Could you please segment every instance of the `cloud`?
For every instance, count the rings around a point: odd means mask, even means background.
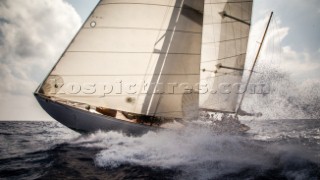
[[[274,28],[276,28],[275,24],[279,24],[282,22],[278,19],[276,20],[273,18],[271,22],[264,42],[260,54],[258,62],[260,65],[263,64],[269,64],[267,65],[274,64],[269,62],[269,61],[274,59],[268,59],[268,62],[264,59],[267,55],[276,53],[280,55],[281,47],[281,42],[286,38],[289,33],[290,29],[289,27],[277,27],[277,29]],[[259,17],[263,16],[265,18],[261,18],[257,20],[253,20],[253,26],[252,24],[250,35],[248,47],[248,54],[247,56],[249,63],[246,64],[252,64],[257,54],[259,48],[262,42],[262,38],[264,33],[265,32],[267,23],[269,19],[269,13],[262,13],[264,14]]]
[[[0,0],[0,76],[1,80],[0,89],[0,119],[25,119],[27,114],[30,119],[35,118],[41,119],[45,117],[44,115],[38,115],[34,111],[40,109],[31,94],[49,71],[77,30],[80,27],[81,19],[72,6],[65,1],[61,0]],[[279,19],[275,19],[272,24],[257,68],[263,69],[266,66],[276,66],[291,74],[296,77],[304,75],[306,78],[316,71],[320,69],[319,64],[316,60],[315,56],[303,50],[299,51],[288,45],[282,46],[283,40],[287,38],[290,33],[290,28],[283,26]],[[248,56],[251,61],[253,60],[259,45],[256,41],[260,41],[263,32],[267,21],[267,17],[255,22],[250,39],[249,52]],[[266,15],[267,10],[265,10],[260,15]],[[18,109],[20,113],[15,113]],[[318,57],[320,52],[319,48]]]
[[[0,118],[6,117],[19,118],[16,114],[8,111],[13,107],[18,107],[22,110],[34,111],[34,107],[25,102],[31,102],[32,93],[35,89],[49,71],[77,30],[80,26],[81,20],[79,16],[71,5],[62,0],[14,0],[2,0],[0,4],[0,74],[1,82],[0,86],[1,102],[1,109],[8,109],[5,112],[1,111]]]
[[[1,95],[0,99],[1,103],[0,114],[0,120],[15,120],[32,121],[36,121],[51,120],[51,119],[47,114],[46,112],[42,110],[40,106],[37,103],[35,99],[32,95],[27,96],[25,95],[15,95],[7,93],[2,95]]]
[[[283,47],[283,43],[290,34],[290,28],[282,25],[281,21],[277,16],[272,21],[255,70],[260,73],[254,75],[251,83],[260,83],[267,84],[270,89],[269,93],[264,95],[255,95],[247,94],[243,104],[245,110],[252,112],[263,112],[261,119],[306,119],[319,118],[320,116],[319,110],[320,89],[320,75],[319,52],[310,53],[308,49],[298,51],[287,45]],[[268,20],[268,16],[253,23],[250,39],[248,57],[249,62],[247,65],[246,69],[250,68],[255,57],[264,31]]]
[[[299,76],[306,75],[309,73],[314,73],[312,72],[320,68],[320,63],[315,61],[308,52],[297,52],[293,50],[290,46],[286,46],[282,48],[283,54],[282,56],[284,61],[281,63],[283,71],[287,71],[295,77]]]
[[[295,50],[290,46],[283,46],[283,41],[289,36],[290,32],[290,28],[282,25],[281,21],[278,17],[274,17],[271,23],[260,55],[258,60],[258,64],[256,68],[261,71],[266,67],[279,69],[286,73],[290,74],[292,79],[299,81],[302,80],[306,80],[314,77],[315,71],[320,70],[320,63],[318,62],[319,56],[319,52],[313,53],[309,52],[308,49],[303,50],[299,51]],[[248,48],[248,58],[249,62],[247,68],[250,68],[255,57],[259,46],[260,46],[262,36],[266,28],[266,25],[269,17],[265,15],[265,18],[256,21],[253,26],[250,36],[250,40]]]
[[[291,28],[284,26],[279,18],[276,15],[271,22],[269,30],[260,55],[258,61],[255,71],[260,73],[254,75],[251,82],[260,83],[264,83],[268,85],[270,89],[269,93],[265,95],[253,95],[247,94],[243,104],[245,110],[252,112],[262,112],[263,114],[262,119],[288,119],[319,118],[320,116],[319,110],[320,88],[319,75],[320,65],[318,58],[319,53],[309,53],[307,46],[305,50],[297,50],[290,46],[283,43],[289,36],[291,32]],[[254,21],[250,36],[250,40],[248,48],[248,62],[246,69],[250,68],[255,57],[268,20],[268,16],[265,12],[264,18]]]

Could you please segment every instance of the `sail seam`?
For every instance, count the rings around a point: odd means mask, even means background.
[[[167,5],[163,4],[159,4],[143,3],[101,3],[100,6],[111,5],[143,5],[158,6],[169,7],[180,8],[184,8],[180,6]],[[243,1],[239,2],[226,2],[210,3],[205,3],[206,5],[213,4],[224,4],[231,3],[229,4],[238,3],[251,3],[254,1]]]
[[[221,24],[237,23],[241,24],[240,23],[242,22],[236,21],[227,21],[225,22],[218,22],[204,23],[204,25],[208,25]],[[251,23],[251,20],[243,20],[244,22]]]
[[[240,54],[236,55],[223,58],[213,60],[203,61],[201,63],[211,62],[215,61],[219,61],[231,58],[240,56],[245,55],[247,54],[245,53]]]
[[[150,76],[154,76],[152,75],[157,76],[163,75],[172,76],[183,76],[188,75],[192,76],[191,75],[197,76],[200,74],[198,73],[187,73],[185,74],[124,74],[126,75],[122,74],[111,74],[113,75],[109,74],[87,74],[89,75],[81,74],[82,75],[76,74],[68,74],[70,75],[66,74],[65,75],[61,74],[52,74],[52,76],[70,76],[68,77],[73,76],[145,76],[143,75]]]
[[[130,29],[143,30],[147,30],[162,31],[169,31],[173,32],[175,30],[171,29],[162,29],[152,28],[148,28],[132,27],[114,27],[108,26],[110,27],[104,26],[106,27],[95,27],[95,29]],[[185,33],[200,34],[203,32],[188,31],[180,30],[176,30],[176,32]],[[93,29],[90,27],[85,27],[82,29]]]
[[[126,52],[110,51],[68,51],[66,52],[75,53],[108,53],[112,54],[115,53],[119,53],[119,54],[123,53],[126,54],[124,53],[141,54],[171,54],[176,55],[174,54],[181,55],[202,55],[198,53],[180,53],[176,52],[178,53],[170,52],[172,53],[160,52]]]
[[[224,40],[212,42],[206,42],[202,43],[203,45],[207,44],[211,44],[225,42],[229,41],[238,40],[244,39],[249,37],[250,36],[246,36],[242,37],[231,39]]]
[[[229,4],[240,3],[238,4],[245,3],[253,3],[253,1],[236,1],[232,2],[224,2],[210,3],[205,3],[206,5],[213,4],[228,4],[231,3]]]
[[[161,4],[156,4],[140,3],[103,3],[105,4],[100,4],[101,6],[110,5],[141,5],[156,6],[168,7],[179,8],[184,8],[180,6],[167,5]]]

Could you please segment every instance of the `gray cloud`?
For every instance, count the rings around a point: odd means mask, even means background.
[[[33,111],[30,107],[30,104],[26,104],[26,101],[34,103],[32,95],[33,91],[42,80],[51,68],[70,40],[80,26],[81,20],[79,16],[71,5],[62,0],[2,0],[0,3],[0,74],[1,81],[0,88],[0,102],[1,110],[0,119],[8,116],[5,114],[10,114],[10,108],[15,104],[20,107]],[[14,96],[14,101],[10,99]],[[26,105],[21,107],[21,103]]]

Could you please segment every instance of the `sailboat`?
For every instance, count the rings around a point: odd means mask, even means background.
[[[55,119],[66,126],[76,131],[83,132],[90,132],[98,130],[117,131],[135,135],[158,129],[167,128],[172,124],[177,124],[182,127],[186,121],[198,118],[200,111],[213,112],[237,115],[239,109],[239,93],[216,93],[223,83],[235,84],[241,82],[244,67],[246,60],[247,46],[250,29],[253,0],[101,0],[97,5],[53,68],[35,92],[34,95],[44,110]]]

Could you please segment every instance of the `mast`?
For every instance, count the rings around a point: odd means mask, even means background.
[[[273,12],[271,12],[264,34],[262,38],[262,40],[257,53],[253,64],[248,78],[247,82],[245,86],[245,90],[247,90],[249,84],[255,67],[261,51],[266,36],[271,22],[273,16]],[[237,116],[241,108],[241,106],[243,102],[244,96],[245,98],[245,93],[243,93],[240,100],[239,105],[238,107],[235,115]]]

